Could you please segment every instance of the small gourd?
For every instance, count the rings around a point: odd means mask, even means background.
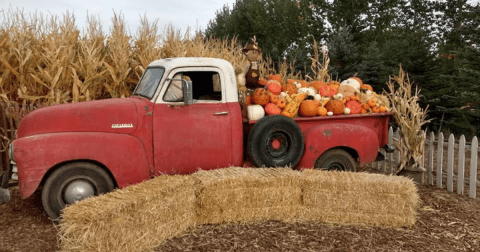
[[[344,110],[344,114],[349,115],[351,112],[350,108],[347,108],[347,106]]]
[[[326,108],[321,106],[320,105],[317,109],[317,115],[322,116],[326,116],[328,112]]]
[[[281,109],[285,108],[287,104],[285,99],[283,98],[279,98],[276,104],[277,104],[277,106]]]
[[[247,115],[249,120],[255,121],[259,120],[265,116],[265,112],[263,107],[260,105],[249,105],[247,108]]]

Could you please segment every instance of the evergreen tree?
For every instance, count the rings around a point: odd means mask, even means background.
[[[339,28],[338,32],[331,35],[327,43],[332,64],[332,78],[339,80],[344,80],[352,76],[359,71],[359,63],[360,59],[358,51],[358,47],[354,40],[349,28]]]

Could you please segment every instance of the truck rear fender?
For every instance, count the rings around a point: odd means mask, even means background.
[[[303,132],[305,141],[305,152],[300,162],[299,167],[302,168],[309,168],[314,167],[315,161],[326,151],[335,148],[342,148],[351,154],[353,158],[357,160],[361,165],[375,160],[378,154],[379,146],[378,136],[375,131],[365,126],[345,123],[337,123],[339,122],[314,126],[309,128]]]
[[[105,168],[111,175],[117,186],[121,188],[144,181],[150,178],[149,165],[144,146],[138,139],[132,136],[124,134],[93,132],[73,132],[69,133],[50,133],[16,139],[14,142],[14,154],[17,161],[19,180],[20,194],[23,199],[29,197],[54,169],[59,167],[63,164],[74,161],[83,161],[87,160]]]

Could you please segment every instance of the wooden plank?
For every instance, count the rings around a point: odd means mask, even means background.
[[[450,134],[448,141],[447,163],[447,191],[449,192],[453,192],[453,174],[454,154],[454,148],[455,138],[453,134]]]
[[[393,159],[393,153],[389,153],[387,154],[386,154],[389,161],[388,167],[387,174],[392,174],[393,172],[393,162],[392,157]],[[394,128],[390,127],[388,133],[388,142],[389,144],[393,144],[393,140],[394,134],[393,129]]]
[[[436,177],[436,184],[437,188],[442,188],[442,174],[443,156],[443,152],[444,138],[443,133],[440,132],[439,136],[438,137],[437,154],[437,158]]]
[[[464,190],[464,178],[465,158],[465,144],[466,140],[464,135],[463,134],[460,138],[459,145],[458,155],[458,159],[457,170],[458,168],[457,174],[458,178],[457,183],[457,194],[463,194]]]
[[[472,147],[471,151],[470,168],[470,174],[469,181],[470,179],[469,188],[469,197],[472,198],[476,198],[476,191],[477,171],[477,167],[478,147],[478,140],[476,136],[472,139],[471,147]]]
[[[428,142],[428,160],[427,169],[427,182],[428,184],[433,186],[433,171],[434,163],[433,165],[434,149],[434,144],[435,136],[433,132],[431,132],[430,135],[430,139]]]

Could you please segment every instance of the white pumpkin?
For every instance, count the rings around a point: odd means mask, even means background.
[[[295,84],[297,88],[301,88],[302,87],[301,83],[297,82],[293,82],[294,86]]]
[[[305,93],[308,95],[306,96],[314,96],[316,93],[313,88],[313,91],[311,88],[305,87],[300,88],[298,90],[298,94]]]
[[[354,79],[350,78],[341,82],[340,86],[345,85],[349,85],[353,87],[356,91],[360,91],[360,82]]]
[[[333,116],[333,112],[332,111],[328,111],[327,114],[327,116]]]
[[[315,94],[314,96],[314,100],[321,101],[322,101],[322,96],[319,94]]]
[[[284,98],[284,100],[287,96],[287,93],[285,92],[281,92],[279,96],[280,98]]]
[[[250,105],[247,107],[247,111],[248,119],[254,121],[255,121],[259,120],[265,116],[265,112],[263,107],[260,105]]]
[[[349,115],[351,113],[351,109],[349,108],[345,108],[344,110],[344,114]]]

